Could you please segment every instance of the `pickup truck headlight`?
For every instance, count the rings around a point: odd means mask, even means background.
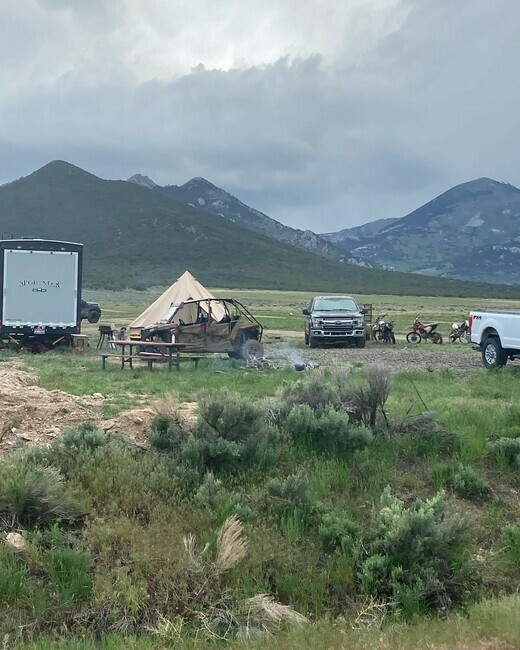
[[[312,318],[311,320],[313,328],[314,327],[322,327],[323,325],[323,320],[319,318]]]

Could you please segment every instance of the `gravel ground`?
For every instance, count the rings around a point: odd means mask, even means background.
[[[428,344],[391,346],[386,344],[378,345],[372,342],[364,349],[345,347],[331,347],[327,346],[311,349],[303,345],[300,338],[278,336],[265,338],[265,350],[267,358],[276,362],[316,361],[323,367],[359,365],[368,366],[381,365],[389,367],[395,372],[417,369],[432,369],[439,370],[447,368],[464,373],[471,371],[485,371],[479,352],[472,350],[470,346],[459,344],[446,344],[439,346]],[[520,366],[520,361],[508,361],[508,365]]]

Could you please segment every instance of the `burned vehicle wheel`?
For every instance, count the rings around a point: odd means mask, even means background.
[[[240,351],[240,355],[242,359],[247,360],[252,357],[260,358],[264,356],[264,350],[263,346],[261,342],[254,339],[248,339],[242,346]]]

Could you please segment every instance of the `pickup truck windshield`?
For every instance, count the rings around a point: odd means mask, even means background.
[[[321,312],[330,311],[344,311],[357,312],[359,308],[356,303],[352,298],[321,298],[316,300],[315,300],[312,306],[312,310]]]

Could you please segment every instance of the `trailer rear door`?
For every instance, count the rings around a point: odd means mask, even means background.
[[[32,326],[61,327],[72,327],[76,326],[78,293],[78,252],[64,251],[46,251],[5,249],[4,253],[3,324],[11,327]]]

